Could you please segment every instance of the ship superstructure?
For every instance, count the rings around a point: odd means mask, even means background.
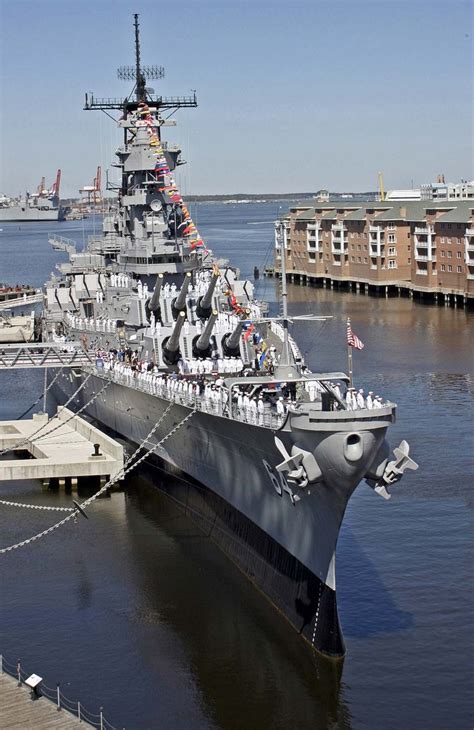
[[[61,215],[60,200],[59,196],[61,176],[61,170],[58,170],[55,181],[50,188],[45,188],[45,178],[43,177],[35,192],[31,193],[27,192],[23,195],[16,197],[10,197],[4,194],[0,194],[0,221],[9,222],[27,222],[56,221],[60,219]]]
[[[45,287],[44,339],[81,341],[86,350],[97,350],[96,364],[60,376],[54,386],[59,399],[70,398],[93,419],[138,445],[149,435],[145,448],[153,448],[166,434],[166,439],[155,451],[161,462],[194,478],[197,483],[171,487],[170,491],[282,612],[315,649],[332,656],[343,656],[344,646],[336,608],[335,554],[338,535],[348,500],[363,477],[381,495],[389,498],[388,487],[401,477],[406,468],[416,468],[403,441],[392,459],[384,436],[395,415],[395,405],[387,401],[375,409],[348,406],[344,393],[350,379],[342,372],[311,373],[289,331],[284,275],[282,318],[267,318],[265,305],[255,299],[252,282],[240,279],[239,271],[226,262],[217,260],[202,238],[173,176],[180,159],[180,149],[165,144],[161,132],[165,125],[164,110],[196,105],[196,98],[150,96],[145,85],[146,77],[162,75],[162,68],[141,66],[137,16],[135,16],[135,71],[121,69],[121,75],[135,77],[135,98],[122,101],[86,97],[86,109],[120,109],[124,143],[117,153],[120,176],[116,207],[104,218],[102,235],[91,237],[84,251],[78,251],[72,241],[53,236],[52,245],[69,253],[69,259]],[[105,380],[110,386],[98,397]],[[185,427],[178,427],[189,414]]]

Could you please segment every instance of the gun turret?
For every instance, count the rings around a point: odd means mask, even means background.
[[[160,307],[159,303],[160,293],[163,282],[164,277],[161,272],[157,277],[153,294],[151,298],[148,303],[148,308],[150,312],[154,313],[158,312]]]
[[[193,355],[196,357],[204,357],[210,352],[210,340],[212,331],[216,320],[218,316],[218,312],[215,309],[210,315],[202,333],[195,341],[193,344]]]
[[[186,297],[188,288],[191,281],[192,276],[191,272],[187,272],[183,281],[181,288],[177,297],[173,300],[172,305],[172,312],[175,319],[177,319],[179,312],[186,310]]]
[[[240,341],[242,329],[247,319],[244,319],[238,322],[233,332],[225,335],[222,340],[222,346],[225,356],[236,357],[240,356]],[[248,317],[250,310],[246,310],[245,317]]]
[[[163,353],[165,361],[169,364],[175,364],[178,360],[180,356],[179,345],[179,340],[182,327],[186,318],[186,313],[183,311],[179,312],[179,313],[171,335],[163,344]]]
[[[213,272],[209,286],[206,292],[198,301],[197,305],[196,310],[198,317],[202,319],[206,319],[210,316],[212,309],[212,299],[215,287],[219,277],[218,273]]]

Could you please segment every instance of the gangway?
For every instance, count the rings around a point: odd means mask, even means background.
[[[42,302],[43,298],[43,293],[39,292],[32,295],[25,295],[15,298],[0,302],[0,311],[4,310],[8,310],[13,308],[35,304]]]
[[[81,367],[95,362],[96,355],[94,350],[84,350],[80,342],[69,342],[67,343],[40,343],[10,344],[0,345],[0,371],[24,368],[50,368]]]

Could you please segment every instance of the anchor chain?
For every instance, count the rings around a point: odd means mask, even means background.
[[[143,444],[147,442],[156,431],[175,403],[171,402],[162,415],[139,446],[135,450],[131,456],[125,462],[121,470],[93,495],[84,501],[80,506],[81,510],[86,508],[115,483],[133,470],[160,446],[181,428],[196,412],[196,407],[189,413],[167,434],[151,448],[133,463],[131,463],[143,447]],[[76,519],[78,510],[74,509],[66,517],[39,533],[25,540],[5,548],[0,548],[0,554],[4,554],[13,550],[17,549],[37,540],[51,533],[68,522],[72,518]]]
[[[71,507],[48,506],[31,504],[21,503],[3,500],[0,500],[0,504],[6,506],[10,506],[15,507],[32,509],[50,511],[64,511],[71,512],[75,510],[75,508]]]
[[[19,416],[16,420],[20,420],[40,402],[49,391],[63,371],[65,366],[60,368],[53,378],[51,382],[43,392],[32,405]]]
[[[25,445],[36,439],[37,435],[48,425],[48,421],[47,423],[43,424],[40,428],[29,437],[18,443],[4,449],[0,450],[0,455],[2,455],[16,449],[20,448]],[[92,373],[90,373],[83,382],[73,394],[67,401],[64,407],[67,407],[71,401],[75,398],[80,391],[86,384],[92,375]]]

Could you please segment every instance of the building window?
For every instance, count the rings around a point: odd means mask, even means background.
[[[359,264],[360,262],[361,264],[361,257],[359,256],[357,260]]]
[[[396,256],[396,251],[395,247],[389,247],[388,250],[388,255],[391,256]]]
[[[447,257],[450,258],[452,258],[452,251],[448,251],[447,253]]]
[[[442,272],[446,271],[446,267],[445,264],[442,264],[441,266],[441,270]]]
[[[388,243],[396,243],[396,238],[395,234],[388,234]]]
[[[357,250],[361,250],[361,246],[359,243],[357,246]]]
[[[407,262],[409,265],[411,263],[411,259],[412,258],[408,257]]]
[[[462,252],[460,251],[457,252],[457,257],[458,259],[462,258]]]
[[[441,237],[441,243],[444,244],[446,239],[444,238],[446,237]]]
[[[309,252],[308,257],[310,262],[314,262],[316,259],[316,254],[313,252]]]
[[[351,256],[351,261],[354,262],[355,262],[355,257],[353,256]]]
[[[411,250],[411,245],[408,245],[407,247],[407,251],[410,252]]]
[[[441,250],[441,257],[445,257],[446,255],[446,254],[445,250]]]
[[[462,266],[457,265],[459,266],[457,266],[457,271],[458,273],[462,273]]]
[[[367,257],[364,257],[364,263],[367,263]]]
[[[397,264],[396,260],[389,260],[388,263],[388,268],[391,269],[395,269],[397,268]]]
[[[452,266],[450,265],[448,265],[448,272],[452,272]]]
[[[458,239],[457,237],[453,237],[452,240],[453,243],[456,244],[458,243]]]

